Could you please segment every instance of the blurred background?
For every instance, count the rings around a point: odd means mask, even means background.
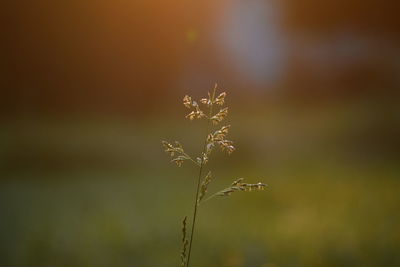
[[[231,136],[238,150],[230,156],[215,152],[209,166],[214,170],[215,179],[208,191],[213,192],[223,188],[239,177],[246,177],[247,182],[264,182],[270,185],[267,191],[233,195],[228,199],[216,199],[201,206],[192,256],[192,266],[253,267],[301,266],[400,266],[400,260],[400,178],[400,108],[399,104],[400,72],[400,23],[396,1],[348,0],[325,1],[307,0],[213,0],[196,1],[176,0],[82,0],[20,0],[1,3],[0,114],[0,266],[62,267],[67,266],[179,266],[181,219],[192,212],[196,169],[187,163],[180,169],[170,163],[160,144],[160,140],[179,140],[190,154],[200,153],[205,132],[204,122],[188,122],[184,117],[187,112],[181,101],[185,93],[197,98],[203,97],[218,82],[220,90],[227,91],[230,111]]]

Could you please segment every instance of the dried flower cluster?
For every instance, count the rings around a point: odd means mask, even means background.
[[[228,107],[222,107],[225,103],[225,99],[227,95],[224,91],[216,96],[216,85],[211,93],[208,93],[208,98],[202,98],[199,102],[203,105],[202,107],[188,95],[185,95],[183,99],[183,105],[192,111],[185,117],[191,120],[205,118],[208,122],[208,128],[203,149],[200,155],[195,160],[185,152],[182,145],[175,140],[175,146],[166,141],[162,141],[164,149],[173,159],[171,161],[176,163],[180,168],[185,161],[190,161],[199,167],[199,175],[198,175],[195,201],[194,206],[194,211],[191,228],[191,233],[189,241],[186,237],[186,216],[183,221],[182,232],[183,233],[181,259],[181,267],[185,266],[189,267],[192,244],[198,207],[200,203],[210,199],[216,196],[230,196],[232,192],[241,191],[257,191],[264,190],[267,185],[262,183],[253,184],[243,183],[243,177],[233,182],[230,187],[224,189],[212,195],[205,200],[203,200],[207,193],[209,184],[211,183],[212,178],[210,170],[203,179],[202,173],[205,165],[209,160],[209,158],[215,146],[219,146],[221,150],[231,154],[235,149],[232,141],[226,138],[229,132],[230,125],[223,126],[217,130],[212,130],[212,126],[218,125],[228,116]],[[215,106],[221,106],[218,112],[213,113]],[[188,244],[190,246],[186,255]]]

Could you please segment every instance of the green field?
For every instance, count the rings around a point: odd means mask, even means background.
[[[200,209],[192,256],[193,267],[211,267],[334,266],[400,266],[399,166],[393,156],[365,153],[364,147],[351,139],[358,132],[365,133],[360,125],[354,126],[354,117],[323,122],[329,116],[325,115],[320,119],[305,120],[300,123],[284,123],[285,119],[238,118],[232,135],[239,149],[229,158],[217,153],[210,166],[214,171],[214,180],[208,189],[211,193],[226,187],[236,178],[245,177],[248,182],[266,182],[269,186],[265,192],[236,193],[228,198],[214,199],[203,204]],[[101,129],[92,125],[68,127],[64,122],[62,130],[50,124],[36,124],[34,131],[24,133],[32,139],[10,143],[19,163],[3,171],[0,189],[0,266],[64,267],[115,266],[127,267],[180,266],[181,220],[186,215],[191,216],[195,184],[196,169],[186,164],[182,169],[170,164],[159,143],[160,139],[176,137],[191,151],[196,151],[197,143],[190,141],[201,137],[197,127],[178,119],[171,127],[171,122],[144,122],[128,127],[115,124]],[[11,137],[11,126],[4,130],[5,136]]]

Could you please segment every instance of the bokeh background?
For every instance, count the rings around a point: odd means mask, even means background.
[[[234,195],[228,199],[215,199],[201,207],[192,257],[192,266],[253,267],[301,266],[400,266],[400,260],[400,163],[400,109],[399,104],[400,64],[398,7],[396,1],[348,0],[323,1],[309,0],[208,0],[198,1],[176,0],[58,0],[20,0],[1,3],[0,118],[0,266],[64,267],[111,266],[179,266],[181,219],[191,212],[197,170],[187,164],[180,169],[173,165],[161,148],[160,139],[179,140],[191,154],[201,151],[205,123],[185,121],[186,110],[180,102],[184,94],[202,98],[216,83],[226,92],[231,112],[228,121],[232,126],[231,138],[236,142],[237,151],[228,157],[220,153],[215,153],[210,164],[215,176],[210,192],[222,189],[237,177],[245,177],[250,182],[262,181],[269,184],[268,191]]]

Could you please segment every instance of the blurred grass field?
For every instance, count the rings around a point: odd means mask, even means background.
[[[214,171],[215,178],[208,191],[213,192],[228,186],[236,177],[245,177],[248,182],[263,181],[270,186],[265,192],[237,193],[228,198],[215,199],[201,206],[194,243],[193,266],[245,267],[300,266],[400,266],[400,215],[398,211],[400,200],[400,166],[389,152],[365,153],[363,143],[352,142],[352,137],[359,141],[370,122],[360,121],[357,112],[345,113],[341,118],[336,110],[332,116],[328,113],[313,116],[279,112],[248,117],[232,114],[232,136],[239,148],[230,158],[216,153],[210,166]],[[195,187],[195,169],[189,165],[179,168],[169,163],[169,157],[164,154],[159,141],[164,138],[181,140],[189,151],[196,151],[198,142],[191,141],[202,137],[197,124],[172,119],[168,121],[146,121],[129,124],[125,122],[99,125],[36,122],[33,131],[24,131],[32,125],[27,122],[3,126],[3,137],[11,141],[2,156],[4,169],[0,189],[0,266],[10,267],[25,266],[39,267],[88,266],[179,266],[181,223],[183,216],[190,215]],[[381,143],[378,148],[386,147]]]
[[[315,171],[314,166],[301,169],[279,170],[265,177],[271,188],[263,193],[237,194],[228,199],[217,199],[204,204],[201,210],[193,257],[194,266],[396,266],[399,262],[398,248],[400,243],[398,203],[400,199],[398,192],[400,183],[395,175],[398,171],[370,170],[366,173],[355,170],[333,168],[319,164]],[[140,170],[131,173],[83,174],[69,182],[68,175],[39,182],[16,181],[8,182],[1,187],[1,208],[2,212],[1,229],[1,266],[178,266],[180,242],[180,219],[190,211],[193,181],[172,169],[163,168],[150,173]],[[248,178],[266,171],[242,168],[216,172],[223,177],[229,177],[236,173],[246,173]],[[230,179],[220,177],[212,187],[214,191],[230,183]],[[376,174],[386,178],[375,179]]]

